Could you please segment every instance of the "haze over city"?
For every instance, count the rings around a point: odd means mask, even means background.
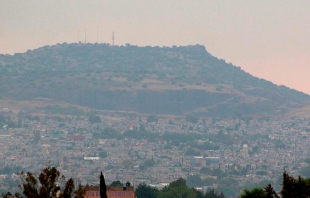
[[[47,45],[53,45],[57,43],[85,42],[85,29],[87,37],[87,42],[111,43],[112,32],[115,32],[115,45],[122,45],[129,44],[141,46],[174,46],[200,44],[206,46],[207,51],[214,55],[240,67],[255,76],[269,80],[277,84],[282,84],[309,94],[310,90],[309,66],[310,60],[309,54],[310,50],[310,2],[306,0],[292,1],[287,0],[263,1],[209,1],[197,0],[193,1],[175,0],[144,1],[140,0],[129,1],[123,0],[114,1],[110,0],[100,1],[96,0],[82,1],[67,0],[63,1],[31,0],[33,1],[0,0],[0,54],[12,54],[25,51]]]
[[[6,198],[14,197],[41,198],[67,197],[84,198],[166,198],[177,197],[192,198],[299,197],[310,197],[310,77],[310,26],[310,0],[297,1],[279,0],[268,1],[214,0],[90,0],[86,1],[76,0],[34,0],[28,1],[0,0],[0,196]]]

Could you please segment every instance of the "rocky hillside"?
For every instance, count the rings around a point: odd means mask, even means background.
[[[254,77],[235,66],[213,56],[206,51],[205,47],[200,45],[176,47],[141,47],[129,45],[123,46],[111,46],[107,44],[68,44],[64,43],[51,46],[45,46],[34,50],[12,55],[0,55],[0,99],[31,100],[39,97],[52,99],[56,100],[103,110],[110,110],[133,111],[152,114],[194,114],[214,116],[229,116],[237,113],[242,115],[265,114],[282,114],[305,105],[310,101],[310,96],[283,86],[278,86],[268,81]]]

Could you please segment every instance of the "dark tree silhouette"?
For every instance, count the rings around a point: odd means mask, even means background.
[[[62,194],[60,193],[61,188],[57,184],[58,180],[66,181],[65,177],[60,175],[60,173],[56,167],[52,167],[49,165],[41,171],[38,177],[34,174],[30,172],[25,173],[23,172],[19,173],[22,184],[19,185],[22,191],[22,194],[18,193],[14,194],[16,198],[52,198],[57,197],[58,194],[60,198],[83,198],[85,193],[84,189],[80,185],[78,190],[74,192],[74,181],[70,178],[66,183],[65,188]]]
[[[45,168],[44,168],[40,174],[38,180],[39,178],[39,182],[34,174],[30,172],[26,173],[20,172],[20,176],[22,183],[20,186],[23,191],[23,195],[28,198],[37,198],[44,197],[49,198],[56,197],[57,192],[60,190],[60,187],[55,184],[58,180],[60,176],[60,172],[54,167],[49,166]],[[19,197],[24,197],[18,193],[14,196]]]
[[[106,191],[106,186],[104,177],[101,171],[100,180],[100,197],[103,198],[107,198]]]
[[[280,198],[279,196],[275,191],[271,185],[272,184],[268,184],[265,188],[264,186],[265,194],[265,198]]]
[[[280,192],[280,194],[282,197],[283,198],[305,198],[310,197],[310,183],[309,179],[305,179],[300,176],[296,179],[288,174],[285,170],[283,174],[283,179],[282,188]]]
[[[244,189],[244,191],[242,195],[241,194],[240,198],[265,198],[265,193],[264,189],[260,188],[255,188],[251,190]]]
[[[138,198],[144,198],[146,197],[151,198],[155,198],[159,197],[157,195],[158,190],[156,188],[149,186],[144,183],[138,185],[135,191],[135,196]]]
[[[194,123],[194,124],[198,122],[199,118],[193,115],[188,115],[187,117],[186,115],[185,121],[187,122]]]
[[[113,181],[110,185],[111,186],[123,186],[123,183],[118,180],[117,181]]]
[[[147,122],[153,122],[157,123],[159,119],[156,115],[149,115],[147,118]]]
[[[101,119],[100,116],[94,115],[90,115],[88,119],[91,124],[100,123],[101,123]]]
[[[70,178],[66,184],[66,187],[63,193],[63,198],[71,198],[71,195],[74,191],[74,186],[75,188],[74,183],[74,182],[72,178],[71,179]]]
[[[264,189],[256,188],[249,190],[245,189],[243,193],[243,194],[240,195],[240,198],[245,198],[249,197],[254,198],[300,198],[306,198],[310,197],[310,179],[306,179],[301,177],[295,178],[291,176],[285,171],[283,173],[283,177],[282,188],[280,192],[276,193],[271,185],[272,184],[267,185]]]

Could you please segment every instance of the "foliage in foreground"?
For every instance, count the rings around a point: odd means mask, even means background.
[[[67,181],[63,175],[62,177],[56,167],[52,167],[49,165],[43,169],[41,173],[37,176],[30,172],[24,173],[23,171],[19,174],[22,184],[19,185],[20,189],[21,189],[21,193],[15,193],[15,198],[52,198],[56,197],[63,198],[83,198],[85,191],[83,187],[79,186],[78,190],[74,191],[75,188],[73,179],[72,178]],[[63,190],[60,186],[61,183],[65,184]],[[5,193],[1,195],[5,198]]]
[[[300,175],[297,179],[291,176],[285,171],[284,170],[283,177],[282,188],[279,193],[275,192],[275,191],[271,185],[272,184],[269,184],[265,187],[263,189],[259,188],[255,188],[251,190],[245,189],[243,193],[240,196],[240,198],[306,198],[310,197],[310,179],[306,178],[302,178]]]
[[[185,180],[181,178],[177,180],[172,182],[161,190],[158,190],[157,188],[149,186],[143,183],[138,185],[136,188],[135,194],[137,198],[146,198],[144,197],[153,198],[172,198],[170,197],[179,198],[224,198],[224,196],[222,193],[218,193],[214,190],[204,193],[193,188],[188,188],[186,185],[186,180]]]
[[[42,198],[40,197],[51,198],[57,197],[64,198],[83,198],[84,196],[86,187],[79,186],[78,190],[74,191],[75,187],[74,182],[72,178],[66,181],[66,178],[60,174],[56,167],[51,167],[49,164],[38,176],[30,172],[25,173],[21,172],[19,175],[21,182],[20,186],[21,192],[15,194],[13,197],[20,198]],[[284,170],[283,175],[282,188],[278,194],[270,184],[263,188],[255,188],[251,190],[245,189],[239,198],[306,198],[310,197],[310,179],[301,177],[295,178],[291,176]],[[172,182],[161,190],[143,183],[138,185],[135,192],[137,198],[169,198],[173,197],[178,198],[222,198],[225,196],[221,193],[217,193],[214,189],[205,193],[204,193],[193,188],[189,188],[186,184],[186,180],[181,178]],[[115,186],[122,185],[122,182],[117,181],[113,183]],[[7,196],[2,193],[3,198]]]

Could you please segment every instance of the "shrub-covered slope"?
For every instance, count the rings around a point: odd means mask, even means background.
[[[278,86],[265,80],[254,77],[235,66],[213,56],[206,51],[205,47],[200,45],[176,47],[141,47],[129,45],[123,46],[111,46],[107,44],[68,44],[64,43],[51,46],[45,46],[34,50],[12,55],[0,55],[0,98],[5,99],[29,100],[39,97],[48,98],[105,110],[119,110],[161,114],[180,114],[193,113],[216,116],[228,116],[236,113],[245,114],[277,114],[286,112],[308,103],[310,99],[308,95],[283,86]]]

